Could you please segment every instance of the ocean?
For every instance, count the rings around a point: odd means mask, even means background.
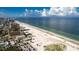
[[[33,26],[37,26],[38,27],[49,31],[54,32],[58,34],[62,35],[66,37],[71,38],[75,40],[79,41],[79,17],[19,17],[21,18],[17,18],[15,19],[25,23],[29,24]]]

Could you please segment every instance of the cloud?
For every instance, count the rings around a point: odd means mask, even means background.
[[[30,16],[40,16],[41,14],[41,10],[31,10],[25,9],[24,14],[23,12],[23,16],[27,17]]]
[[[48,13],[50,15],[55,15],[64,16],[69,15],[76,14],[76,8],[74,7],[51,7]]]
[[[41,16],[48,16],[48,11],[45,9],[44,8],[41,14]]]
[[[26,7],[25,11],[19,16],[26,16],[24,17],[33,16],[53,16],[54,15],[59,16],[63,16],[72,15],[76,15],[77,14],[76,9],[77,8],[71,7],[52,7],[48,10],[49,9],[37,10],[39,9],[33,10],[28,10]]]

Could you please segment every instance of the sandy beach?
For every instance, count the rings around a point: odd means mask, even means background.
[[[77,43],[74,43],[74,40],[68,39],[70,38],[65,38],[64,36],[64,38],[60,35],[55,34],[55,33],[44,30],[34,26],[32,26],[22,22],[16,21],[19,25],[20,23],[20,26],[25,28],[26,29],[30,29],[30,31],[28,32],[32,33],[34,40],[31,40],[35,43],[29,43],[39,51],[44,51],[44,47],[45,45],[58,43],[59,44],[60,43],[61,45],[61,43],[67,46],[67,49],[64,51],[78,51],[79,49],[79,43],[75,41]],[[67,39],[69,40],[66,40]]]

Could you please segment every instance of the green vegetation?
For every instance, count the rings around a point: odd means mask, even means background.
[[[0,51],[21,51],[20,47],[16,46],[12,46],[8,47],[3,45],[0,45]]]
[[[0,51],[4,51],[6,48],[2,45],[0,45]]]
[[[46,52],[47,51],[64,51],[66,49],[66,45],[62,44],[49,44],[51,45],[44,46]]]
[[[17,47],[19,46],[12,46],[8,48],[4,51],[22,51]]]

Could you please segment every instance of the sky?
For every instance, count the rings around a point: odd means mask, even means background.
[[[16,16],[20,14],[23,14],[25,10],[25,9],[32,10],[41,10],[45,9],[49,10],[51,8],[49,7],[0,7],[0,14],[3,14],[11,16]],[[79,7],[76,7],[76,11],[79,12]]]
[[[0,7],[0,13],[4,13],[9,15],[13,15],[11,16],[23,13],[25,10],[25,9],[32,10],[41,10],[46,9],[50,9],[50,7]]]
[[[43,10],[45,8],[45,9],[49,9],[50,7],[0,7],[0,12],[2,10],[8,13],[19,13],[25,11],[26,8],[29,10],[36,10],[34,9]]]

